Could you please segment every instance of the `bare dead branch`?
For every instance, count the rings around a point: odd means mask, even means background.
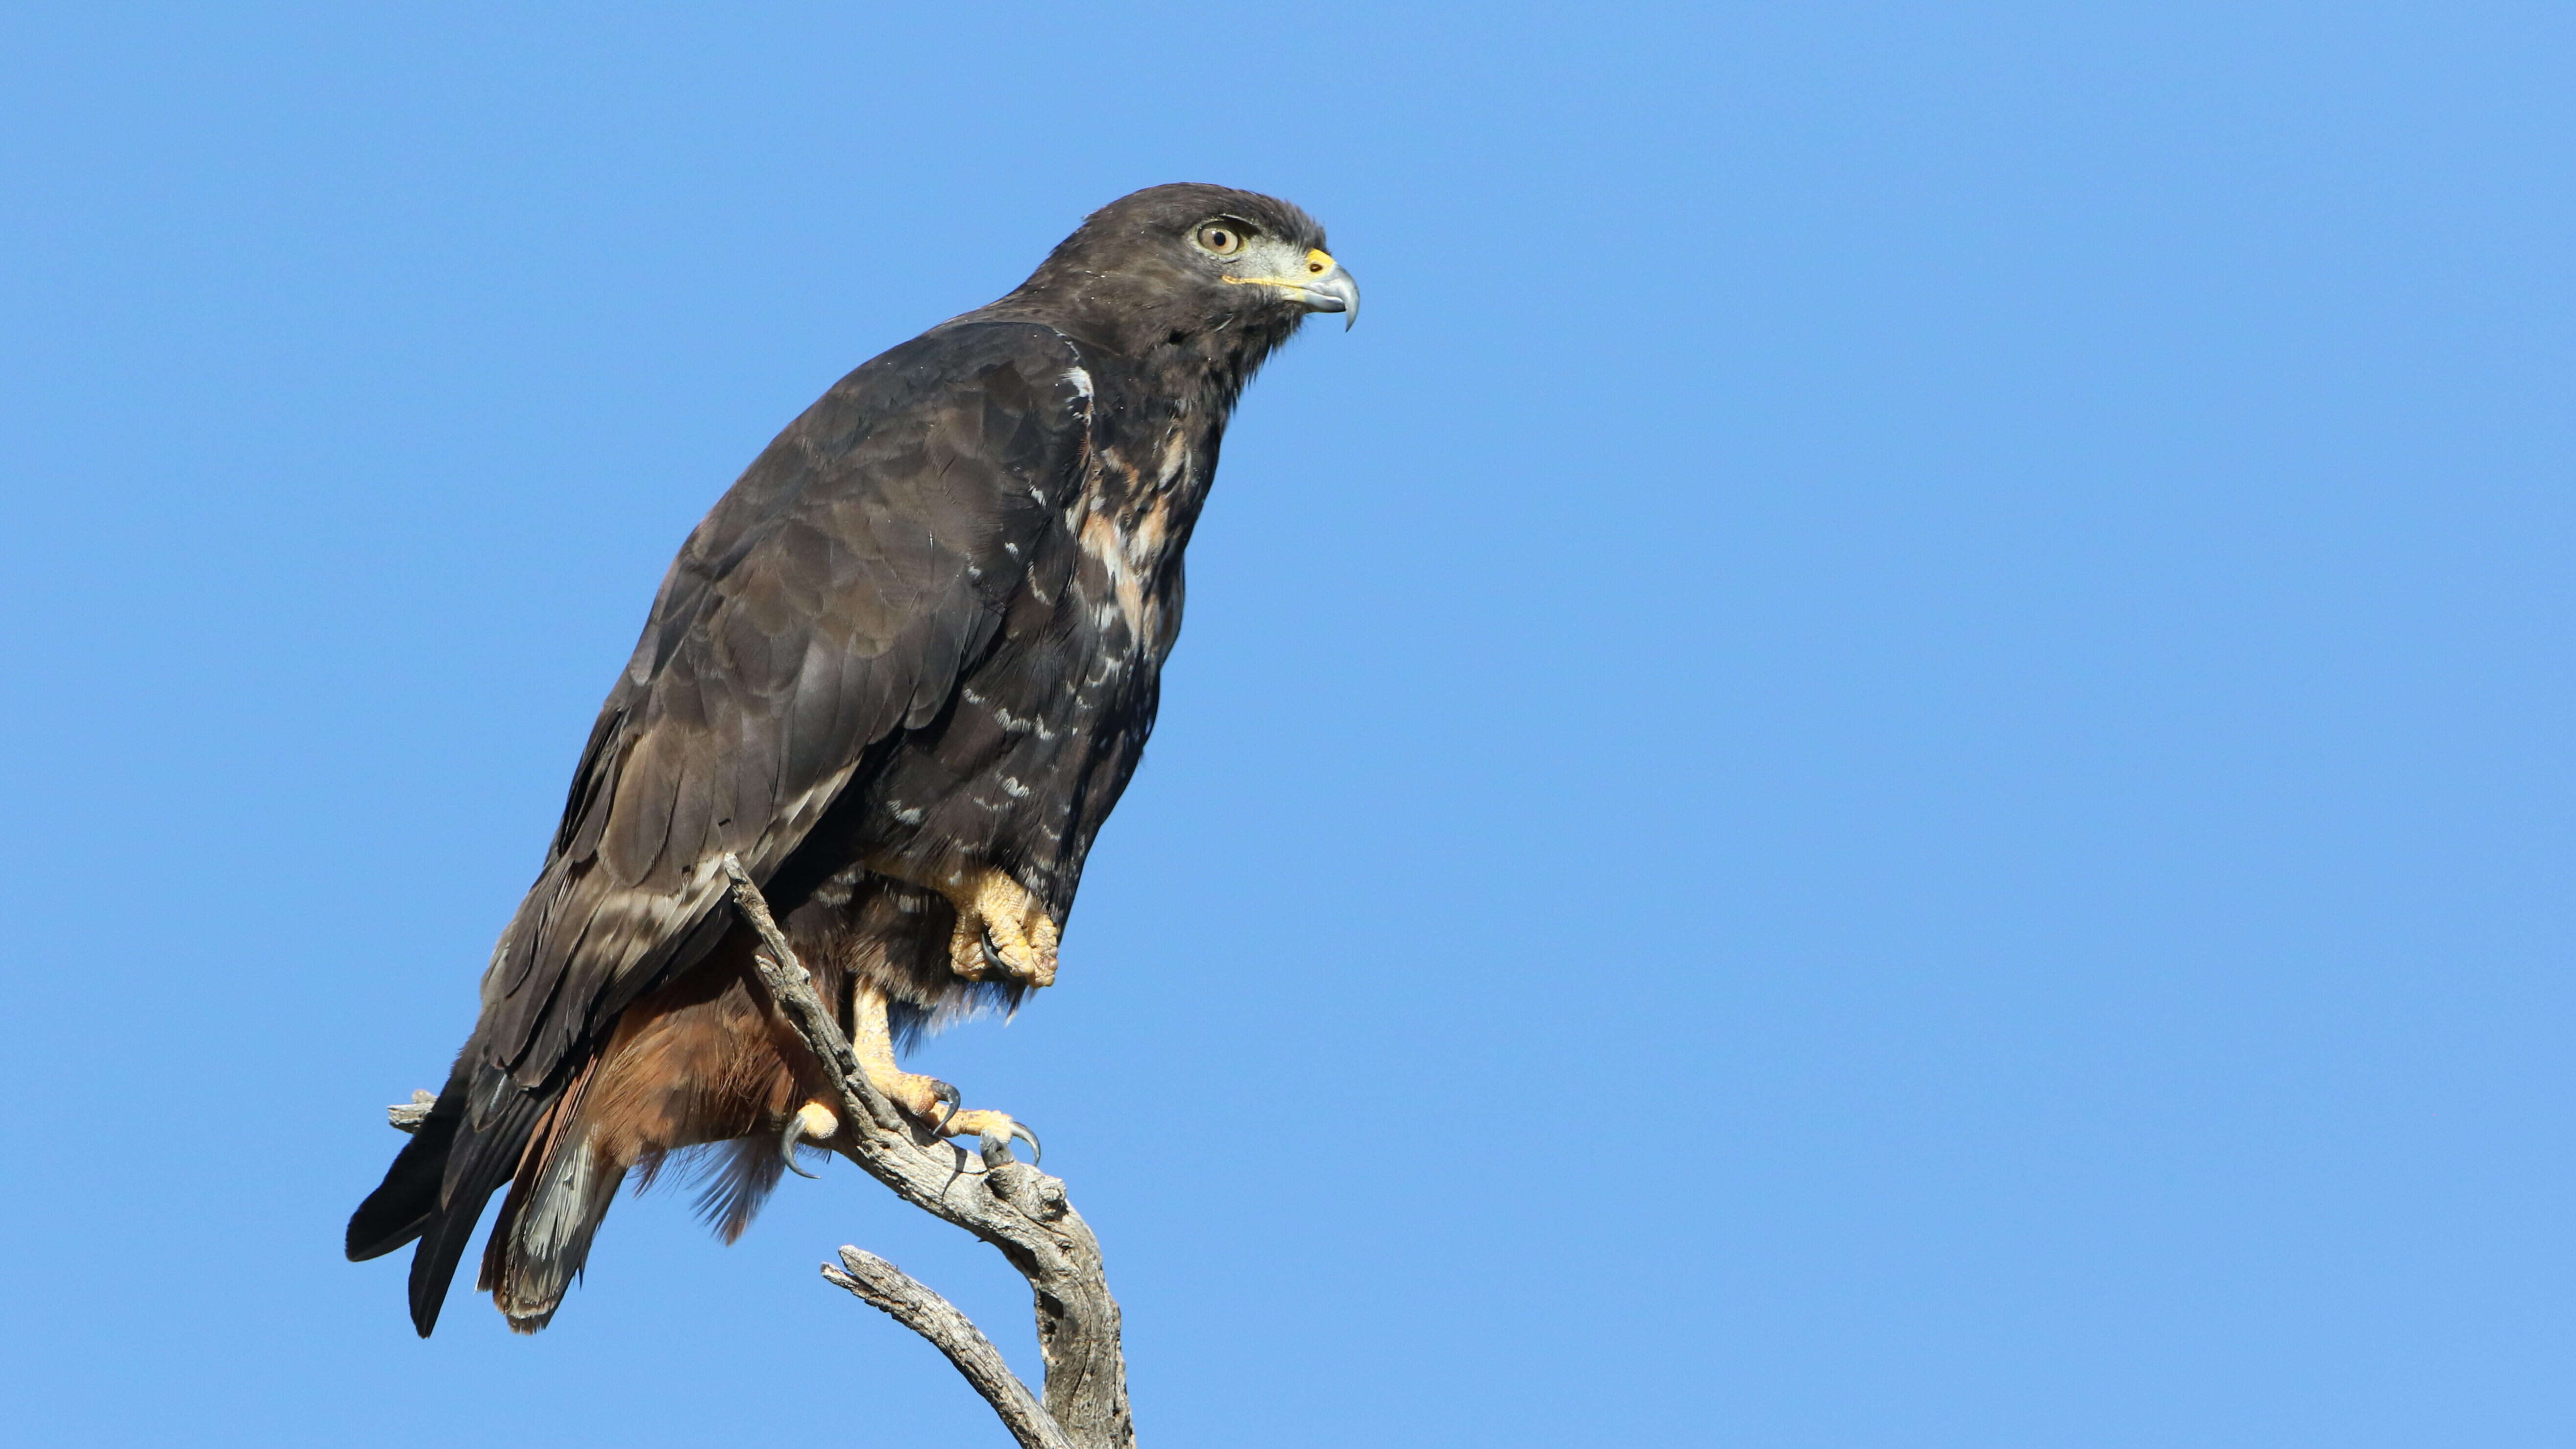
[[[1008,1368],[995,1346],[960,1310],[886,1260],[854,1247],[844,1246],[839,1252],[843,1267],[823,1266],[822,1275],[921,1335],[940,1350],[989,1403],[1020,1444],[1030,1449],[1074,1449],[1055,1421]]]
[[[407,1133],[414,1133],[436,1102],[436,1094],[416,1088],[409,1103],[391,1105],[386,1109],[390,1123],[395,1129]]]

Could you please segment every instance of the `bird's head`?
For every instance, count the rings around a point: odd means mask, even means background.
[[[1342,313],[1347,327],[1359,309],[1356,280],[1326,250],[1323,228],[1300,208],[1276,198],[1212,185],[1183,183],[1153,187],[1125,196],[1089,216],[1012,298],[1061,309],[1090,330],[1132,347],[1235,329],[1281,341],[1311,312]]]

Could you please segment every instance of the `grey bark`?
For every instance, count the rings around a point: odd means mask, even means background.
[[[414,1134],[435,1103],[435,1095],[425,1090],[416,1089],[410,1102],[391,1105],[386,1109],[390,1123],[396,1130]]]
[[[854,1246],[840,1248],[841,1268],[825,1265],[822,1275],[917,1332],[939,1348],[987,1401],[1022,1446],[1075,1449],[1054,1419],[1007,1366],[997,1349],[964,1314],[942,1297],[885,1260]]]

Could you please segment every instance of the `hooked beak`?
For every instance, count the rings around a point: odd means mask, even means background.
[[[1312,312],[1344,313],[1346,332],[1355,322],[1361,298],[1355,279],[1330,255],[1318,249],[1307,252],[1296,275],[1267,277],[1225,277],[1225,282],[1275,287]]]
[[[1332,274],[1317,284],[1305,288],[1301,299],[1316,311],[1344,313],[1346,332],[1354,325],[1360,306],[1360,294],[1355,279],[1346,271],[1336,266]]]

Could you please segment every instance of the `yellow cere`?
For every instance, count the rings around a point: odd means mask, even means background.
[[[1305,259],[1308,276],[1303,278],[1289,277],[1255,277],[1223,276],[1219,280],[1231,284],[1252,284],[1297,287],[1303,288],[1310,279],[1331,272],[1337,265],[1335,259],[1320,249],[1310,249]]]

